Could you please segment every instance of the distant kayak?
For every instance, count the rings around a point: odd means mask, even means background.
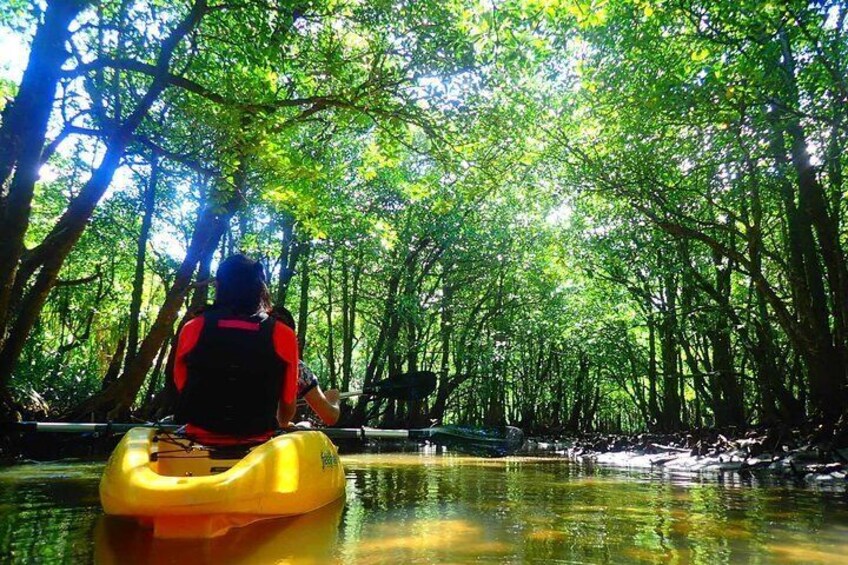
[[[208,538],[222,535],[230,529],[268,518],[305,514],[325,506],[343,496],[345,489],[345,476],[336,448],[326,435],[318,431],[299,431],[281,435],[251,449],[226,447],[210,450],[173,433],[147,428],[136,428],[129,431],[110,456],[100,482],[100,499],[106,514],[135,518],[139,523],[153,528],[153,536],[164,538]]]

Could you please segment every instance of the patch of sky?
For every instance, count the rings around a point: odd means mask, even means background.
[[[58,179],[58,175],[54,169],[50,165],[46,163],[39,169],[39,179],[43,182],[51,183]]]
[[[172,221],[159,221],[154,224],[154,229],[151,235],[151,245],[157,253],[164,254],[174,261],[181,261],[187,253],[188,241],[184,232],[176,228],[176,225],[185,223],[186,219],[195,216],[197,212],[197,205],[191,184],[183,181],[175,186],[175,199],[176,207],[168,212],[176,216]]]
[[[810,157],[810,163],[815,167],[820,167],[823,163],[822,148],[820,142],[816,140],[809,140],[806,147],[808,153]]]
[[[569,203],[562,203],[547,214],[545,219],[546,223],[552,226],[564,225],[570,218],[573,212],[573,209]]]
[[[27,37],[21,33],[4,27],[0,27],[0,79],[10,81],[18,84],[22,77],[29,55],[29,42]]]
[[[840,21],[840,11],[844,8],[839,2],[829,7],[824,24],[825,29],[832,30],[836,29]],[[848,24],[848,17],[844,23],[843,21],[843,27]]]
[[[418,105],[424,108],[434,108],[442,110],[447,110],[461,105],[470,94],[486,94],[479,77],[475,73],[467,72],[461,72],[448,76],[426,76],[418,77],[414,85],[410,87]]]

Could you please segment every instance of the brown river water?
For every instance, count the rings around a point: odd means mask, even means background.
[[[174,563],[182,565],[209,563],[539,563],[806,564],[848,564],[848,498],[844,491],[761,483],[753,479],[669,475],[603,468],[554,459],[524,458],[489,459],[416,453],[351,455],[342,457],[348,478],[347,499],[306,516],[270,520],[234,530],[222,537],[204,541],[157,540],[134,523],[102,515],[97,489],[103,462],[67,462],[17,465],[0,469],[0,563]]]

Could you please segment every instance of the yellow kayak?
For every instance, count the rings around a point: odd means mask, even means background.
[[[326,435],[318,431],[299,431],[278,436],[250,450],[246,455],[227,449],[208,450],[178,436],[148,428],[134,428],[128,432],[111,455],[100,482],[100,499],[106,514],[136,518],[143,525],[152,526],[155,537],[170,538],[215,537],[232,528],[269,518],[304,514],[325,506],[343,496],[345,488],[344,472],[335,447]]]

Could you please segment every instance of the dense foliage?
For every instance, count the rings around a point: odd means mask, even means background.
[[[428,369],[439,374],[438,392],[424,405],[363,401],[347,410],[347,422],[421,425],[433,421],[522,425],[527,431],[676,430],[706,425],[797,424],[810,419],[832,426],[844,415],[848,372],[848,266],[844,169],[848,134],[848,5],[841,1],[541,0],[474,1],[234,0],[54,0],[2,3],[2,32],[28,46],[24,73],[0,79],[0,386],[7,412],[70,417],[146,415],[168,411],[167,359],[180,319],[211,298],[210,277],[219,259],[238,250],[264,259],[271,273],[274,300],[295,312],[303,355],[325,386],[349,389],[401,372]]]

